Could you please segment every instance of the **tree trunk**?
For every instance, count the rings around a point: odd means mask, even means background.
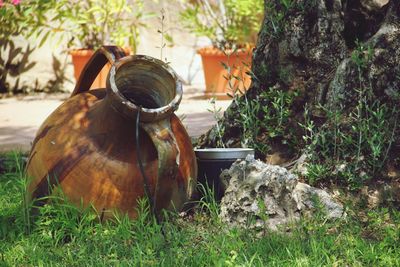
[[[293,161],[306,152],[310,163],[322,165],[329,163],[329,173],[339,174],[337,165],[343,163],[360,178],[365,173],[375,177],[381,175],[384,168],[386,176],[391,171],[398,169],[399,163],[400,133],[398,123],[400,108],[400,2],[396,0],[301,0],[293,1],[265,0],[265,16],[253,56],[252,70],[253,74],[252,84],[245,96],[235,99],[224,115],[224,119],[219,122],[223,132],[222,140],[228,147],[249,145],[256,148],[258,157],[270,163],[281,164]],[[199,147],[214,147],[217,143],[219,134],[215,134],[219,128],[215,127],[199,139]]]

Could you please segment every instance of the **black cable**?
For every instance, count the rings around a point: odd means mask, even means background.
[[[160,220],[155,208],[156,203],[154,203],[154,201],[150,191],[149,182],[148,177],[146,176],[140,152],[139,132],[140,124],[139,126],[140,120],[140,118],[141,106],[138,106],[138,108],[136,120],[136,151],[137,159],[139,167],[144,183],[144,190],[149,202],[150,209],[152,213],[155,217],[157,224],[160,224]]]

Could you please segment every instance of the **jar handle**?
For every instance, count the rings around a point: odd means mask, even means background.
[[[81,74],[71,95],[72,96],[76,95],[80,93],[88,91],[98,74],[107,63],[111,63],[112,64],[119,59],[123,57],[127,56],[127,54],[121,47],[115,46],[103,46],[96,50],[96,51],[90,59],[83,69]]]
[[[140,127],[144,130],[151,139],[156,149],[158,157],[158,170],[157,177],[155,180],[153,199],[153,212],[155,212],[156,216],[159,216],[162,209],[171,208],[171,203],[173,196],[177,194],[175,191],[179,190],[178,185],[181,181],[178,181],[177,175],[179,172],[180,158],[180,154],[177,142],[173,133],[171,124],[171,120],[179,120],[174,113],[171,117],[159,121],[148,123],[140,123]]]

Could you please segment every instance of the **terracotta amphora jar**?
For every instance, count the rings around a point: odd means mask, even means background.
[[[86,65],[71,97],[67,100],[48,117],[40,128],[34,141],[27,167],[27,173],[32,178],[28,190],[31,198],[40,198],[48,195],[51,188],[57,187],[62,189],[64,195],[73,203],[86,206],[92,204],[104,218],[113,216],[114,212],[126,213],[132,218],[137,218],[137,201],[146,196],[146,187],[152,201],[155,213],[160,213],[161,209],[178,210],[182,209],[187,201],[191,199],[196,184],[197,174],[197,164],[190,139],[184,127],[174,113],[182,99],[182,86],[175,73],[168,65],[161,61],[150,57],[137,55],[124,57],[124,52],[120,47],[101,47]],[[109,62],[113,64],[109,74],[106,89],[89,90],[90,86],[100,70]]]

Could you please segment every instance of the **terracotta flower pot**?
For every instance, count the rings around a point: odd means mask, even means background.
[[[217,97],[218,99],[229,98],[226,94],[240,93],[236,89],[245,92],[249,87],[251,83],[251,77],[246,72],[250,71],[251,67],[252,51],[253,48],[245,48],[234,51],[231,50],[224,52],[217,48],[210,46],[198,50],[197,53],[201,55],[203,67],[206,86],[205,97]],[[229,80],[229,73],[226,67],[231,67],[231,77]],[[234,76],[240,78],[240,80],[234,78]]]
[[[72,58],[72,62],[74,66],[74,76],[77,82],[78,80],[84,67],[95,52],[94,50],[90,49],[74,49],[69,52]],[[107,76],[111,67],[111,63],[107,63],[99,73],[90,88],[92,89],[101,88],[105,88],[106,86],[106,82]],[[126,55],[129,55],[131,51],[130,50],[129,48],[125,48],[123,49]]]

